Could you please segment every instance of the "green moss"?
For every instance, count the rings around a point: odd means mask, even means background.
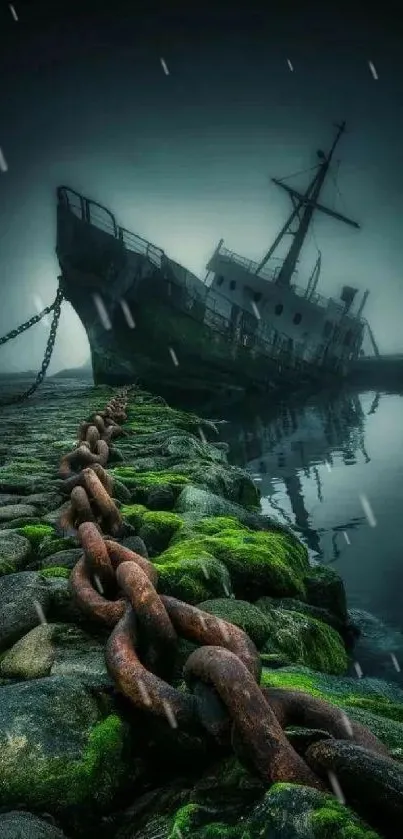
[[[129,505],[124,505],[120,508],[120,512],[123,518],[137,529],[141,526],[144,514],[148,511],[146,506],[139,504],[131,504]]]
[[[236,596],[242,599],[253,600],[266,593],[278,596],[296,595],[302,599],[306,596],[302,578],[309,566],[307,552],[304,546],[287,533],[267,531],[256,532],[237,525],[237,527],[225,529],[214,535],[205,535],[195,530],[193,538],[181,538],[182,531],[178,531],[172,545],[159,557],[159,562],[177,561],[190,555],[197,556],[198,553],[206,552],[222,561],[229,571]],[[206,525],[214,528],[214,518]]]
[[[165,405],[149,404],[141,404],[137,401],[135,404],[128,407],[127,414],[128,419],[127,423],[129,427],[138,434],[148,434],[163,430],[181,429],[198,433],[199,428],[205,425],[205,421],[193,414],[178,410]]]
[[[239,522],[235,517],[229,516],[215,516],[211,517],[207,517],[203,518],[198,522],[193,525],[194,531],[206,535],[219,535],[223,531],[230,530],[244,531],[248,532],[248,528]]]
[[[77,548],[78,544],[77,540],[73,537],[60,537],[46,536],[39,546],[38,553],[39,558],[43,559],[64,550],[71,548]]]
[[[171,555],[169,550],[161,554],[155,564],[158,572],[158,591],[163,594],[167,594],[195,605],[203,601],[225,594],[229,596],[232,592],[230,578],[226,567],[212,555],[198,547],[192,552],[191,548],[178,556]]]
[[[15,751],[10,753],[10,744],[7,771],[2,779],[0,799],[1,803],[13,805],[21,801],[29,802],[29,807],[45,808],[55,812],[84,803],[90,805],[93,798],[99,804],[110,799],[112,790],[116,788],[121,777],[120,765],[124,739],[123,724],[118,715],[110,715],[90,729],[87,744],[79,760],[73,760],[68,756],[51,758],[40,751],[27,750],[24,738],[16,738]]]
[[[346,672],[348,664],[347,656],[343,642],[340,636],[333,628],[310,616],[293,611],[287,611],[280,609],[271,609],[264,612],[268,628],[268,640],[262,649],[262,653],[276,653],[285,657],[290,663],[301,664],[326,673],[341,674]]]
[[[312,839],[379,839],[378,835],[351,810],[339,802],[334,796],[309,787],[290,783],[275,783],[259,803],[248,820],[242,839],[270,839],[275,836],[308,836]]]
[[[174,513],[166,511],[148,511],[143,515],[141,525],[139,529],[139,535],[144,541],[151,554],[154,555],[166,549],[173,535],[179,530],[182,525],[183,521],[181,517]]]
[[[26,537],[30,542],[33,548],[37,548],[45,538],[52,536],[54,533],[54,528],[47,524],[28,524],[22,527],[17,528],[17,532]]]
[[[207,612],[225,620],[237,626],[244,631],[259,648],[263,645],[270,630],[270,626],[265,617],[258,608],[246,601],[224,598],[220,598],[203,602],[199,604],[199,608]]]
[[[241,839],[242,831],[240,827],[225,824],[221,822],[211,822],[211,813],[207,810],[195,804],[187,804],[176,813],[168,838],[169,839],[205,839]]]
[[[37,573],[41,576],[45,578],[50,577],[55,577],[70,578],[71,570],[65,567],[61,566],[51,566],[41,570]]]

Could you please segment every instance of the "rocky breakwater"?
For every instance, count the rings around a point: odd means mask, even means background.
[[[331,569],[310,565],[306,551],[292,533],[260,514],[258,493],[248,475],[228,463],[226,445],[218,441],[216,424],[168,407],[163,401],[137,389],[115,394],[107,387],[50,395],[45,402],[3,412],[0,477],[0,831],[3,838],[58,839],[93,836],[121,839],[289,839],[398,839],[403,833],[403,691],[393,682],[347,675],[356,633],[348,615],[342,582]]]

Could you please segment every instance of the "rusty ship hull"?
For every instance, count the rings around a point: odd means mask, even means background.
[[[321,369],[294,356],[282,345],[275,348],[256,337],[247,317],[236,325],[209,307],[208,285],[166,256],[162,250],[116,225],[114,217],[107,209],[66,187],[59,187],[57,215],[57,255],[61,270],[60,281],[66,298],[72,305],[84,326],[89,340],[94,380],[96,384],[122,385],[136,381],[150,389],[158,387],[159,394],[196,393],[235,394],[239,392],[269,392],[282,388],[316,387],[325,378],[334,381],[333,371]]]

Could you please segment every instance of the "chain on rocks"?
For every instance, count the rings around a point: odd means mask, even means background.
[[[119,542],[123,531],[122,517],[113,499],[113,480],[106,470],[112,440],[123,433],[129,388],[125,388],[112,399],[106,407],[80,426],[77,447],[60,461],[60,475],[70,500],[58,523],[62,531],[76,534],[83,551],[70,576],[70,585],[75,602],[85,616],[111,630],[105,649],[107,669],[117,688],[138,709],[167,721],[172,727],[205,734],[233,747],[240,760],[267,784],[278,781],[298,783],[322,789],[329,788],[291,745],[284,730],[288,725],[299,725],[324,730],[332,736],[366,748],[383,758],[388,757],[387,749],[367,728],[348,719],[348,736],[346,732],[346,714],[337,707],[299,691],[260,687],[261,666],[259,653],[248,635],[235,625],[175,598],[158,593],[158,573],[151,562]],[[183,674],[188,691],[178,689],[171,684],[179,637],[198,644],[199,648],[188,657]]]

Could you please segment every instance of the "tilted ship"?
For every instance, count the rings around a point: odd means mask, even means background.
[[[321,253],[304,289],[295,284],[296,267],[315,212],[323,213],[358,229],[357,223],[318,202],[338,142],[346,126],[342,122],[328,153],[317,151],[318,161],[313,179],[303,194],[277,179],[272,179],[290,195],[293,206],[291,214],[264,258],[257,263],[226,249],[221,239],[207,265],[207,276],[202,280],[167,256],[163,250],[118,225],[113,214],[101,205],[64,186],[57,189],[57,255],[61,270],[61,288],[80,318],[88,334],[95,384],[118,385],[136,381],[163,394],[166,390],[191,391],[268,391],[281,387],[292,388],[343,378],[360,354],[367,322],[361,317],[368,292],[355,308],[357,289],[344,285],[339,301],[324,297],[316,291],[321,268]],[[284,261],[274,260],[273,254],[286,235],[291,233],[291,245]]]

